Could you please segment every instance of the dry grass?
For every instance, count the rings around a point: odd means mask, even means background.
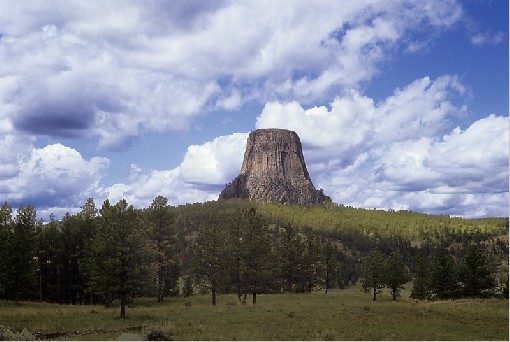
[[[257,305],[241,305],[233,295],[219,295],[217,307],[211,307],[209,296],[197,296],[189,298],[171,298],[160,304],[153,299],[138,299],[127,311],[127,320],[118,319],[119,312],[118,308],[105,309],[98,306],[64,306],[35,303],[0,303],[0,325],[8,326],[15,330],[26,328],[33,332],[68,332],[74,334],[60,336],[64,339],[103,340],[114,340],[127,333],[144,335],[142,331],[128,331],[130,327],[171,323],[177,340],[508,340],[508,300],[496,299],[487,300],[467,299],[454,301],[420,302],[408,299],[405,291],[402,298],[396,302],[392,301],[389,294],[385,293],[374,303],[371,296],[363,293],[355,286],[345,290],[332,291],[326,295],[322,293],[270,295],[259,295]],[[81,335],[75,333],[92,330],[97,332]]]

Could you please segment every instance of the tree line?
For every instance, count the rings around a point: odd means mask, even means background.
[[[405,284],[412,279],[413,283],[410,297],[421,300],[430,299],[447,299],[465,297],[492,297],[498,293],[508,298],[508,279],[497,287],[497,282],[488,265],[486,254],[480,245],[470,244],[462,262],[457,263],[447,248],[439,248],[431,258],[420,252],[416,261],[414,275],[410,273],[402,258],[397,252],[393,252],[387,257],[377,249],[372,250],[364,260],[360,277],[362,289],[366,292],[372,292],[374,302],[383,288],[388,288],[394,301],[398,298]]]
[[[305,235],[290,225],[271,227],[257,212],[255,208],[233,210],[221,214],[215,213],[210,214],[199,233],[193,245],[194,253],[192,270],[197,284],[204,286],[210,290],[212,297],[212,304],[216,305],[216,295],[217,291],[236,293],[239,301],[246,302],[248,294],[252,295],[252,303],[256,304],[257,293],[310,292],[320,287],[327,293],[328,289],[338,286],[341,267],[339,260],[341,253],[335,243],[311,234]]]
[[[125,317],[127,303],[133,296],[151,296],[162,302],[165,296],[190,295],[197,291],[210,292],[212,305],[216,303],[217,293],[235,293],[241,302],[247,302],[249,295],[254,305],[260,293],[305,292],[321,289],[327,293],[329,289],[356,283],[362,274],[362,284],[366,281],[369,259],[363,259],[376,247],[389,258],[381,257],[382,264],[375,263],[374,274],[393,274],[393,280],[386,278],[379,283],[374,293],[384,286],[390,288],[396,299],[405,278],[414,273],[415,284],[425,284],[425,298],[447,298],[437,292],[432,276],[434,267],[421,265],[422,260],[429,260],[429,265],[437,265],[434,260],[444,246],[432,240],[424,240],[420,248],[413,246],[410,240],[400,236],[375,236],[351,229],[324,230],[298,225],[279,216],[272,217],[265,206],[246,201],[226,201],[171,207],[165,197],[157,196],[149,207],[141,210],[135,208],[124,200],[112,205],[107,199],[98,210],[93,200],[89,198],[76,215],[67,214],[58,222],[52,215],[49,222],[36,221],[36,210],[30,206],[20,206],[14,215],[7,201],[0,207],[0,298],[8,300],[36,300],[66,304],[102,304],[108,307],[115,299],[120,303],[121,317]],[[451,249],[455,260],[468,260],[469,250]],[[304,207],[294,209],[300,213],[346,209],[321,209]],[[461,273],[456,265],[456,284],[467,284],[466,278],[459,278]],[[457,296],[466,294],[467,288],[463,285],[455,291]],[[484,258],[482,264],[491,265],[491,261]],[[493,248],[509,248],[493,243]],[[476,285],[476,291],[487,292]],[[428,275],[422,281],[419,274]],[[494,266],[488,271],[494,275]],[[405,269],[409,274],[402,278]],[[281,210],[275,205],[272,210]],[[334,225],[343,225],[342,220]],[[501,263],[499,258],[492,262]]]
[[[129,297],[140,295],[156,294],[159,301],[176,289],[179,276],[179,263],[176,256],[173,217],[166,199],[160,196],[155,198],[151,206],[145,211],[137,211],[123,199],[113,206],[107,199],[100,209],[96,209],[93,199],[89,199],[81,208],[80,214],[72,215],[68,214],[60,221],[55,221],[53,215],[47,225],[36,221],[36,212],[34,208],[21,206],[13,218],[11,206],[5,201],[0,210],[1,219],[0,228],[0,297],[9,300],[36,300],[66,304],[96,304],[101,303],[108,307],[115,299],[120,300],[121,317],[125,318],[125,309]]]
[[[35,208],[21,206],[13,217],[12,209],[6,201],[0,209],[0,298],[8,300],[36,300],[66,304],[103,304],[108,307],[115,299],[119,301],[123,319],[129,298],[136,296],[155,296],[159,302],[166,296],[179,294],[179,279],[185,278],[185,294],[193,293],[196,288],[207,289],[212,295],[212,303],[216,304],[216,293],[235,292],[244,303],[250,294],[255,304],[257,294],[289,291],[296,292],[311,291],[322,285],[326,290],[337,285],[340,252],[333,243],[317,236],[301,234],[291,226],[281,227],[268,224],[253,208],[222,211],[208,210],[203,212],[203,217],[185,216],[176,217],[175,208],[168,205],[166,197],[157,196],[149,208],[137,210],[123,199],[114,205],[106,199],[99,210],[90,198],[76,215],[66,214],[61,221],[56,221],[52,215],[48,224],[37,221]],[[184,237],[176,232],[176,227],[199,225],[197,231],[180,230]]]

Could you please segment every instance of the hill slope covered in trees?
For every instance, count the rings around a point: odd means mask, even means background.
[[[465,263],[470,245],[478,245],[483,252],[486,265],[496,281],[498,293],[508,291],[508,218],[489,218],[474,220],[422,214],[408,211],[389,211],[358,209],[327,203],[320,206],[295,206],[259,203],[243,200],[214,201],[171,207],[164,197],[158,196],[149,208],[135,209],[124,200],[112,205],[106,200],[98,210],[91,198],[85,203],[80,213],[44,224],[36,221],[36,210],[31,207],[20,207],[13,216],[11,207],[5,202],[0,211],[0,298],[12,300],[36,300],[61,303],[102,304],[107,305],[118,298],[123,308],[131,296],[153,296],[162,301],[165,296],[189,295],[195,291],[218,293],[236,293],[240,300],[251,294],[255,303],[257,293],[306,292],[355,284],[362,274],[363,261],[374,250],[380,251],[384,257],[397,254],[412,275],[419,261],[434,256],[438,250],[449,255],[456,266]],[[125,307],[120,314],[125,316]]]

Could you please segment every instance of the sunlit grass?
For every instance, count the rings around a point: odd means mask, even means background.
[[[219,295],[217,307],[210,306],[210,296],[196,296],[189,298],[168,298],[162,303],[156,303],[155,299],[137,299],[127,310],[127,320],[120,320],[118,307],[107,309],[100,306],[62,306],[50,304],[26,303],[19,304],[0,302],[0,324],[19,331],[25,327],[33,332],[71,332],[75,334],[60,337],[64,339],[117,339],[127,328],[169,322],[174,327],[176,340],[508,340],[508,300],[496,299],[487,300],[467,299],[453,301],[421,302],[408,299],[408,289],[398,301],[393,302],[388,293],[384,293],[373,303],[371,295],[362,293],[356,286],[345,290],[338,290],[325,294],[321,292],[305,294],[259,295],[256,306],[240,304],[234,295]],[[97,331],[83,336],[75,333],[93,330]],[[141,336],[142,331],[128,331]]]

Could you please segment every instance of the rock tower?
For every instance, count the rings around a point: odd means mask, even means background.
[[[245,198],[262,202],[306,205],[307,204],[318,204],[324,201],[326,197],[321,190],[316,190],[311,181],[305,163],[302,151],[302,146],[298,135],[293,131],[281,129],[258,129],[250,133],[248,138],[241,173],[220,193],[219,200],[234,198]]]

